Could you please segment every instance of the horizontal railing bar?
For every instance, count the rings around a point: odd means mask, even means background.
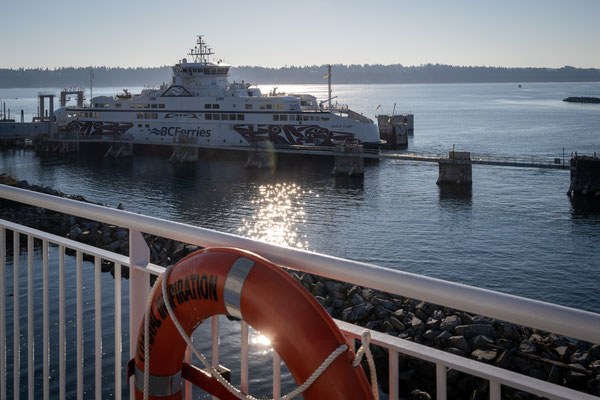
[[[121,264],[129,267],[129,257],[112,252],[76,241],[22,225],[17,224],[6,220],[0,219],[0,225],[8,229],[43,240],[46,240],[50,243],[63,246],[70,249],[79,250],[88,255],[97,256],[103,260]]]
[[[587,400],[598,400],[598,398],[590,395],[514,372],[430,347],[375,331],[369,330],[371,334],[371,344],[394,350],[400,353],[447,367],[475,376],[495,381],[501,384],[551,399],[564,400],[582,399]],[[369,329],[338,320],[334,320],[339,328],[344,332],[357,338],[361,337],[363,331]]]
[[[257,253],[281,265],[314,274],[380,290],[389,293],[417,299],[499,319],[600,344],[600,314],[585,311],[465,285],[368,264],[315,253],[299,249],[284,247],[234,235],[97,205],[58,197],[4,185],[0,185],[0,197],[94,220],[201,246],[219,246],[236,247]]]

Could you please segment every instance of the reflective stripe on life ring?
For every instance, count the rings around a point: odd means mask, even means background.
[[[336,348],[345,343],[345,339],[335,323],[319,303],[294,279],[281,268],[259,256],[243,250],[224,248],[205,249],[188,256],[175,265],[168,276],[167,289],[173,311],[187,334],[191,335],[201,322],[213,315],[223,314],[242,319],[270,340],[273,347],[287,366],[298,385],[302,384]],[[169,389],[162,392],[152,390],[149,399],[182,399],[181,387],[173,383],[182,368],[186,344],[173,324],[165,306],[162,294],[158,290],[153,299],[149,322],[150,362],[150,374],[153,382],[166,378]],[[373,399],[371,390],[361,367],[352,367],[353,351],[349,350],[342,353],[302,395],[306,400],[327,399]],[[144,338],[142,321],[138,338],[135,364],[142,377],[139,383],[136,375],[136,398],[142,398],[144,359]]]

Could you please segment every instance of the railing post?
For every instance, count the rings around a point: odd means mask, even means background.
[[[447,400],[447,385],[446,366],[438,363],[436,366],[436,400]]]
[[[0,296],[0,398],[5,400],[6,396],[6,338],[6,304],[5,300],[6,286],[6,249],[5,228],[1,227],[0,230],[0,291],[3,295]]]
[[[249,379],[248,364],[248,338],[249,326],[245,321],[241,321],[241,384],[240,389],[242,393],[247,394],[249,389],[248,384]]]
[[[500,383],[496,381],[490,380],[490,390],[489,399],[492,400],[500,400],[501,398],[501,387]]]
[[[19,399],[20,389],[20,294],[19,279],[20,275],[19,268],[20,246],[19,240],[20,236],[19,232],[13,230],[13,303],[14,301],[13,321],[13,398],[17,400]]]
[[[398,352],[395,350],[389,349],[389,378],[389,400],[398,400],[399,396],[399,387],[398,376],[399,372],[398,359]]]
[[[28,347],[28,399],[34,400],[35,396],[34,387],[34,369],[35,365],[34,356],[34,292],[33,288],[34,272],[34,261],[33,257],[34,253],[33,238],[30,234],[27,238],[28,275],[28,331],[27,335]]]
[[[277,399],[281,397],[281,358],[275,349],[273,349],[273,399]]]
[[[129,242],[129,256],[130,260],[129,271],[129,300],[130,304],[129,327],[129,345],[130,359],[134,359],[137,346],[137,334],[144,315],[144,311],[146,303],[150,290],[150,283],[149,274],[143,272],[136,269],[136,267],[145,268],[149,262],[150,251],[143,237],[140,232],[130,229]],[[130,398],[135,399],[135,384],[133,380],[130,383]]]

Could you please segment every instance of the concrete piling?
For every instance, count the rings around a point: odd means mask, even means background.
[[[576,155],[570,160],[571,171],[570,172],[571,182],[567,194],[571,196],[593,196],[600,197],[600,161],[595,152],[593,156]]]
[[[247,152],[247,161],[245,165],[246,168],[257,168],[259,169],[264,167],[269,168],[273,168],[275,165],[275,152],[269,148],[270,143],[262,141],[260,142],[255,142],[251,144],[251,150]]]
[[[443,158],[439,160],[439,176],[437,182],[438,185],[443,184],[472,185],[472,165],[470,162],[470,152],[464,152],[450,151],[448,160]]]
[[[364,150],[363,145],[357,143],[347,142],[336,142],[334,150],[334,167],[332,171],[332,175],[346,175],[350,176],[355,175],[364,175]]]

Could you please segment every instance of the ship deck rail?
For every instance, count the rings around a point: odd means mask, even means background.
[[[0,287],[3,294],[0,298],[0,398],[6,398],[7,385],[20,386],[20,357],[13,358],[13,377],[8,377],[6,344],[7,292],[6,271],[10,264],[7,248],[7,233],[12,231],[14,255],[20,254],[21,235],[26,236],[28,261],[27,289],[20,288],[18,257],[13,257],[13,292],[27,294],[27,335],[21,338],[20,317],[21,296],[13,296],[13,355],[26,348],[27,380],[29,394],[34,395],[34,374],[43,373],[43,393],[34,397],[48,399],[50,391],[50,351],[59,351],[52,358],[58,357],[60,362],[53,385],[58,385],[59,398],[64,399],[66,391],[65,328],[73,329],[72,322],[68,327],[65,321],[75,321],[77,354],[77,398],[83,398],[83,346],[82,265],[84,255],[94,259],[94,284],[85,290],[94,290],[94,355],[95,399],[101,399],[103,387],[103,357],[112,358],[114,371],[113,394],[115,399],[121,399],[123,362],[134,357],[136,336],[128,333],[136,332],[141,323],[150,286],[150,276],[162,275],[166,269],[149,262],[149,250],[141,232],[204,247],[221,246],[240,248],[254,252],[280,265],[291,269],[453,308],[594,343],[600,343],[600,314],[585,311],[364,263],[271,244],[243,237],[148,216],[3,185],[0,185],[0,198],[129,229],[129,257],[5,220],[0,220]],[[435,363],[437,400],[447,399],[446,377],[449,368],[489,380],[490,400],[501,400],[503,385],[550,399],[598,399],[593,396],[524,375],[371,330],[372,343],[385,349],[389,355],[389,399],[398,399],[399,353]],[[34,270],[40,267],[33,264],[34,239],[42,240],[43,298],[43,358],[34,358],[33,346],[40,346],[33,333],[34,325],[41,322],[33,320]],[[103,354],[102,343],[102,310],[114,306],[114,355]],[[248,326],[241,320],[240,356],[241,390],[248,393]],[[114,263],[114,297],[110,305],[103,296],[100,277],[102,259]],[[48,280],[49,246],[59,246],[59,292],[50,294]],[[65,291],[64,270],[66,249],[74,250],[77,269],[75,293]],[[50,343],[49,326],[49,303],[51,298],[59,303],[59,346]],[[341,321],[336,321],[351,346],[366,328]],[[212,363],[218,366],[220,337],[218,317],[212,317]],[[281,390],[279,357],[273,350],[273,395],[278,398]],[[129,300],[122,298],[121,278],[123,267],[129,267]],[[75,295],[77,306],[75,315],[65,315],[65,300]],[[128,335],[130,354],[121,354],[121,342]],[[121,325],[121,309],[129,309],[129,324]],[[191,392],[187,383],[185,399],[189,399]],[[133,398],[133,384],[129,394]],[[20,398],[17,390],[14,398]]]

